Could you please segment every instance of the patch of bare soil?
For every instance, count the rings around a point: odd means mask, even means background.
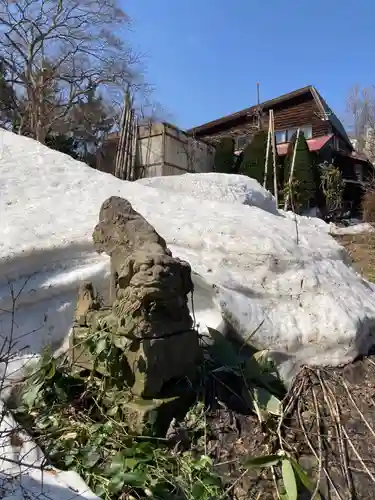
[[[209,451],[216,464],[216,469],[231,487],[231,498],[236,500],[255,499],[272,499],[277,498],[274,484],[269,469],[260,470],[247,470],[242,467],[242,463],[247,459],[253,457],[269,455],[271,446],[270,437],[255,415],[246,415],[226,409],[221,409],[208,415],[208,424],[212,434],[212,438],[209,442]]]
[[[375,233],[362,233],[364,234],[350,235],[343,235],[335,236],[335,239],[346,248],[353,263],[354,268],[365,278],[375,283]]]
[[[320,491],[325,499],[348,499],[369,500],[374,498],[375,494],[375,363],[372,355],[340,369],[305,369],[295,383],[301,392],[296,401],[288,423],[284,426],[286,443],[293,446],[302,466],[309,471],[311,476],[318,475],[320,479]]]
[[[210,438],[207,450],[214,459],[218,471],[232,484],[231,495],[234,500],[257,499],[273,500],[278,498],[274,480],[279,482],[280,470],[275,467],[273,476],[270,468],[246,470],[242,465],[247,458],[263,456],[276,453],[282,448],[293,455],[308,474],[319,496],[312,497],[312,491],[305,490],[297,497],[301,500],[314,498],[328,500],[369,500],[375,498],[375,357],[369,356],[343,368],[333,369],[304,369],[297,378],[285,400],[285,411],[279,435],[276,431],[278,422],[272,420],[261,424],[255,415],[248,415],[239,409],[219,408],[209,413],[207,419]]]

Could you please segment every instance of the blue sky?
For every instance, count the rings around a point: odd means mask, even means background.
[[[256,81],[260,82],[261,100],[266,100],[310,84],[315,85],[340,118],[345,114],[347,94],[353,84],[364,86],[375,84],[374,50],[375,46],[375,0],[313,0],[309,1],[255,0],[121,0],[123,8],[133,21],[133,28],[128,37],[132,46],[146,55],[147,79],[155,88],[155,99],[163,106],[172,122],[183,128],[195,126],[256,104]]]

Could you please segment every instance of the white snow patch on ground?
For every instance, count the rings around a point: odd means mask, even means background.
[[[78,286],[82,280],[92,280],[105,297],[109,272],[109,258],[95,253],[92,242],[92,234],[103,200],[114,195],[126,197],[166,240],[174,255],[189,261],[195,274],[196,291],[194,297],[196,318],[202,329],[208,326],[224,330],[223,317],[231,322],[241,337],[257,331],[251,342],[272,350],[285,380],[289,380],[301,364],[342,364],[367,351],[373,341],[372,336],[375,324],[375,287],[364,280],[348,265],[346,252],[330,235],[325,222],[274,211],[272,197],[250,178],[220,174],[190,174],[174,178],[132,183],[121,181],[110,175],[102,173],[33,141],[4,131],[0,132],[0,334],[18,341],[15,350],[23,349],[22,354],[7,370],[13,372],[50,342],[55,348],[65,341],[71,327]],[[17,299],[13,318],[10,287]]]
[[[81,499],[98,500],[98,498],[75,471],[61,471],[51,467],[45,467],[46,463],[42,450],[31,440],[30,436],[21,430],[11,414],[4,409],[4,404],[0,401],[1,420],[0,425],[0,495],[3,500],[22,500],[26,498],[30,500],[39,500],[43,498],[50,500],[77,500]],[[16,429],[17,435],[20,446],[13,445],[11,441],[12,432]]]
[[[293,220],[297,220],[299,226],[307,225],[314,227],[318,230],[324,231],[332,235],[349,235],[360,234],[368,232],[374,232],[375,230],[373,226],[368,223],[364,223],[360,220],[356,219],[349,220],[349,225],[345,226],[340,226],[334,223],[327,223],[318,217],[313,216],[313,215],[301,217],[297,215],[290,211],[279,210],[280,214]]]
[[[199,199],[242,204],[257,207],[276,215],[278,214],[275,199],[272,194],[261,186],[257,180],[242,175],[210,173],[203,173],[201,174],[189,174],[140,179],[136,182],[143,185],[160,189],[175,193],[179,193]]]
[[[366,233],[370,232],[374,232],[374,228],[371,224],[367,223],[357,223],[356,223],[341,227],[334,224],[330,224],[330,233],[333,235],[352,235]]]

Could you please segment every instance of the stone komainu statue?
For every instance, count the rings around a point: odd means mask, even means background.
[[[85,368],[90,361],[82,350],[75,348],[87,335],[91,335],[104,321],[111,332],[116,345],[122,346],[129,366],[130,379],[129,384],[135,394],[145,397],[156,397],[165,383],[176,378],[193,375],[200,356],[198,333],[194,330],[188,306],[188,294],[193,291],[190,264],[173,257],[164,240],[144,218],[134,210],[127,200],[117,197],[111,197],[104,202],[100,210],[99,221],[94,230],[93,239],[96,250],[108,254],[111,259],[110,305],[106,307],[101,306],[95,298],[95,292],[91,284],[84,284],[80,289],[71,341],[73,358],[78,364],[80,358],[85,359]]]

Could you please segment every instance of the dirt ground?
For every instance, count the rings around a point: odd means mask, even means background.
[[[285,402],[285,408],[291,403],[290,409],[284,417],[280,430],[284,450],[292,454],[307,474],[319,495],[312,497],[312,491],[300,490],[297,500],[372,500],[375,496],[375,356],[369,356],[343,368],[335,369],[315,369],[305,368],[295,382]],[[230,496],[233,500],[276,500],[280,498],[276,491],[275,479],[280,487],[281,470],[275,466],[273,478],[270,469],[245,469],[242,465],[247,458],[263,456],[276,453],[280,448],[280,442],[269,421],[264,428],[254,415],[249,415],[227,408],[218,410],[208,415],[207,422],[211,439],[207,449],[213,459],[219,473],[231,483]]]
[[[364,234],[352,235],[348,235],[336,236],[335,239],[346,248],[353,262],[354,267],[360,274],[371,282],[375,282],[375,233],[362,233]]]

